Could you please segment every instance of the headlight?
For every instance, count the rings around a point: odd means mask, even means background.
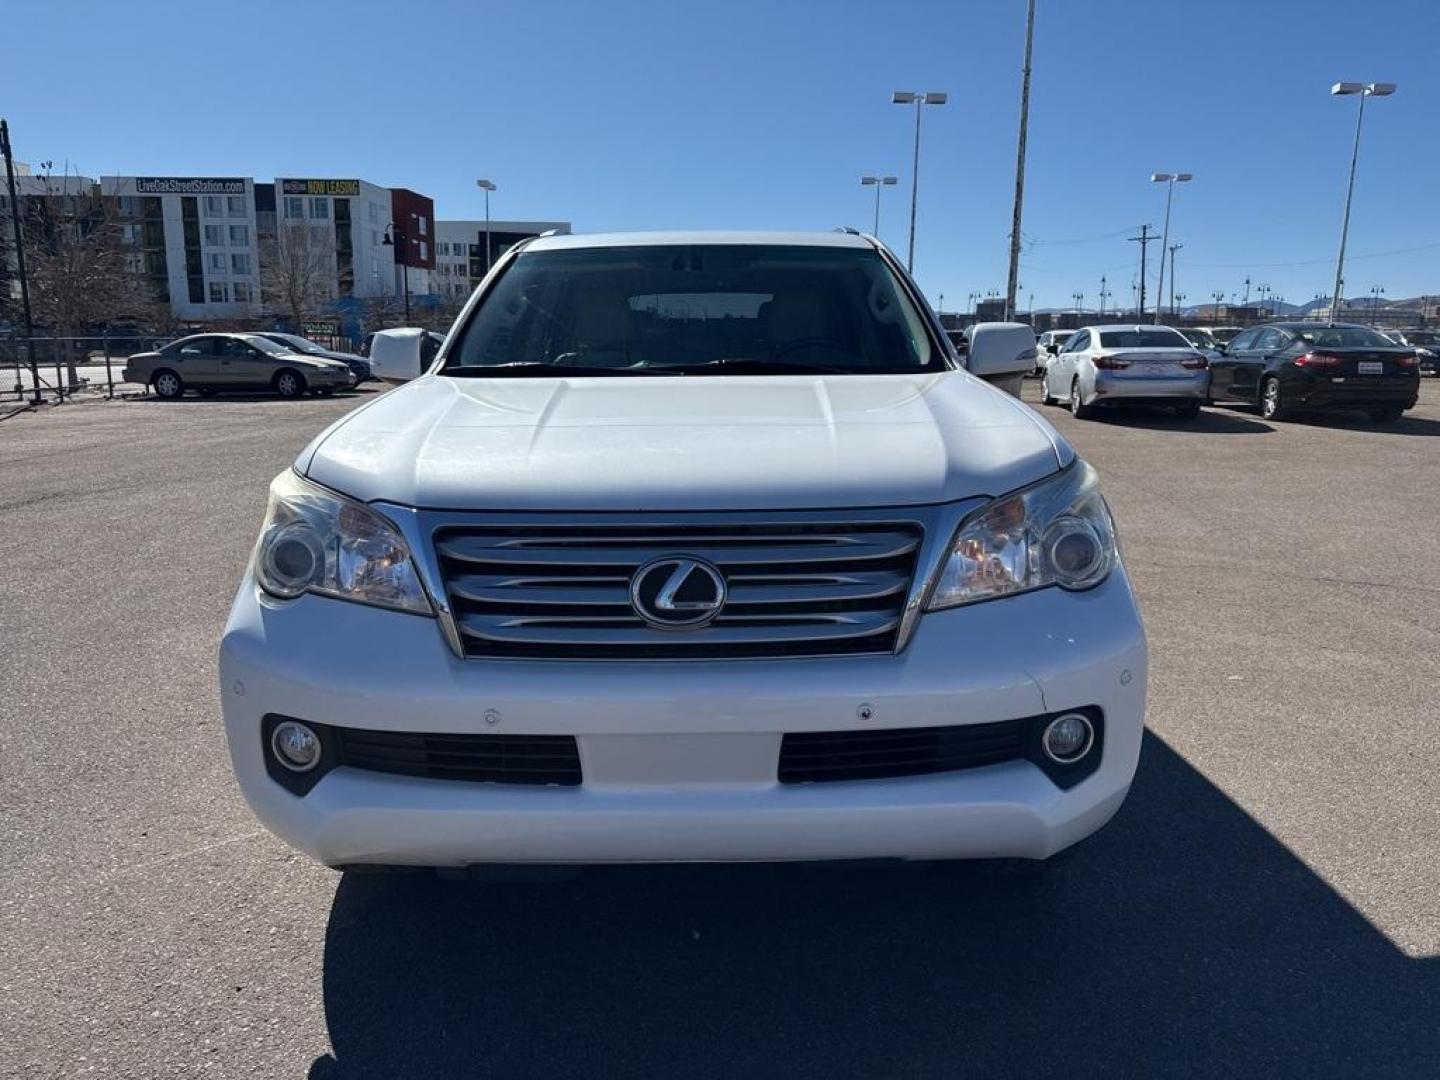
[[[967,518],[958,529],[945,564],[931,596],[927,609],[936,610],[1055,585],[1071,590],[1089,589],[1107,578],[1117,559],[1114,524],[1092,468],[1079,460],[1073,466],[1039,484],[991,502]]]
[[[255,575],[264,592],[280,598],[290,599],[308,592],[426,615],[433,613],[403,537],[390,522],[369,507],[307,482],[289,469],[272,482],[267,514],[254,554]]]

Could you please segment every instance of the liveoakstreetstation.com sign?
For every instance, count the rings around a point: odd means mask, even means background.
[[[356,179],[285,179],[281,178],[280,182],[283,195],[296,196],[360,196],[360,181]]]
[[[136,177],[135,189],[138,194],[224,195],[244,195],[246,182],[240,178],[192,178]]]

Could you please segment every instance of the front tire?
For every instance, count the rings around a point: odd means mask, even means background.
[[[164,400],[177,400],[184,394],[184,384],[179,375],[169,370],[162,370],[155,375],[152,381],[152,385],[157,397]]]
[[[1069,404],[1071,413],[1074,418],[1081,420],[1094,418],[1094,406],[1084,403],[1078,378],[1072,381]]]
[[[1260,409],[1262,417],[1269,420],[1284,420],[1291,414],[1289,408],[1283,397],[1282,387],[1278,378],[1274,376],[1267,376],[1261,384]]]
[[[294,399],[302,396],[306,391],[305,381],[300,374],[290,369],[284,369],[276,374],[272,384],[275,392],[279,397],[287,399]]]

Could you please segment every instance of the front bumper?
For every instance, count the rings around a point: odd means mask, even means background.
[[[1076,595],[1053,589],[926,616],[899,655],[833,659],[697,662],[576,662],[463,660],[448,650],[434,621],[313,596],[283,603],[262,595],[249,576],[243,581],[221,644],[220,673],[225,724],[237,781],[260,819],[285,840],[329,865],[800,860],[854,858],[1046,857],[1094,832],[1118,810],[1136,769],[1142,734],[1146,678],[1145,636],[1122,569],[1098,588]],[[1031,762],[1022,760],[937,775],[793,785],[777,781],[778,748],[784,732],[937,726],[1011,719],[1091,704],[1105,714],[1103,758],[1095,773],[1064,791]],[[576,735],[585,778],[579,786],[539,788],[406,777],[336,767],[302,798],[283,789],[266,772],[260,728],[267,712],[354,728],[422,732]]]
[[[1094,403],[1115,402],[1136,404],[1157,402],[1167,404],[1203,403],[1209,393],[1210,373],[1207,369],[1181,375],[1167,376],[1152,376],[1124,375],[1107,371],[1096,371],[1093,380],[1092,394]]]

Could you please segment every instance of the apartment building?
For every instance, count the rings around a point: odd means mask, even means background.
[[[256,224],[255,183],[248,177],[101,176],[99,183],[101,196],[115,201],[124,243],[134,250],[136,268],[150,279],[158,298],[169,303],[173,313],[181,319],[199,321],[253,317],[260,301],[260,263]]]
[[[484,276],[489,266],[518,242],[552,231],[566,235],[572,231],[570,222],[561,221],[520,221],[491,219],[488,232],[488,255],[486,222],[482,220],[443,220],[436,223],[435,232],[436,248],[434,266],[436,292],[450,296],[468,295]]]

